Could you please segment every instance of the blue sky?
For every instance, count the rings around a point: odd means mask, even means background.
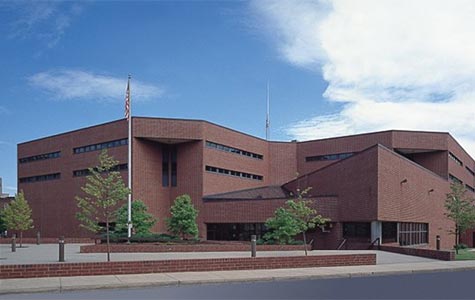
[[[266,82],[270,82],[271,106],[271,138],[276,140],[307,139],[385,129],[415,129],[450,131],[471,154],[475,154],[474,132],[475,58],[473,2],[457,2],[448,8],[443,2],[403,1],[396,8],[391,1],[361,1],[356,7],[352,1],[172,1],[116,2],[104,1],[72,2],[36,2],[16,1],[0,3],[0,79],[2,90],[0,102],[0,176],[4,178],[4,191],[14,193],[16,185],[16,143],[122,118],[127,74],[132,73],[133,116],[147,116],[204,119],[264,138]]]

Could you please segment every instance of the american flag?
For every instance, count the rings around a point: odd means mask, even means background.
[[[129,122],[130,116],[130,80],[129,78],[127,85],[125,100],[125,117]]]

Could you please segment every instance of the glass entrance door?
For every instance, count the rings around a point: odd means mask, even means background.
[[[382,243],[396,243],[397,241],[397,222],[382,222]]]

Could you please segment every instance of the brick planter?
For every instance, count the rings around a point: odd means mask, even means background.
[[[108,262],[72,263],[39,264],[21,265],[0,265],[0,279],[15,278],[80,276],[127,274],[202,271],[243,270],[316,267],[371,265],[376,265],[376,254],[346,254],[344,255],[298,256],[278,257],[236,258],[192,259],[179,260]]]
[[[250,251],[250,243],[198,243],[196,244],[117,244],[111,244],[111,252],[116,253],[140,253],[147,252],[151,253],[160,252],[215,252],[238,251]],[[287,251],[304,250],[304,245],[257,245],[257,251]],[[107,244],[98,244],[96,245],[86,245],[80,247],[80,253],[107,253]],[[311,250],[310,244],[306,249]]]
[[[379,249],[385,251],[397,253],[402,254],[417,256],[447,261],[451,261],[455,260],[455,251],[439,250],[423,248],[415,248],[395,246],[389,246],[381,245]],[[376,247],[373,249],[378,249]]]

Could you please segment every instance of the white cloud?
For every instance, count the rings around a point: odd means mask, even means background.
[[[47,92],[55,99],[60,100],[84,100],[110,102],[115,101],[123,101],[127,82],[127,77],[116,77],[108,75],[95,74],[95,73],[77,70],[61,70],[57,71],[48,71],[35,74],[28,78],[30,84],[35,87]],[[131,93],[134,101],[145,101],[159,97],[163,94],[163,89],[154,85],[148,84],[132,79],[131,86]]]
[[[2,3],[2,7],[8,12],[13,20],[9,24],[9,32],[8,37],[16,39],[21,39],[34,38],[44,43],[49,48],[53,48],[61,39],[70,25],[72,20],[82,12],[83,6],[77,3],[53,1],[17,1],[13,2]]]
[[[3,186],[3,192],[10,195],[15,195],[17,192],[17,188],[12,186]]]
[[[252,6],[265,31],[275,40],[282,57],[291,64],[321,72],[328,83],[328,87],[323,96],[329,101],[340,102],[343,106],[342,110],[333,115],[321,115],[292,124],[287,130],[288,134],[298,139],[309,139],[387,129],[404,129],[450,131],[474,157],[475,155],[475,19],[475,4],[470,0],[441,1],[429,0],[358,0],[336,0],[330,1],[254,1]]]

